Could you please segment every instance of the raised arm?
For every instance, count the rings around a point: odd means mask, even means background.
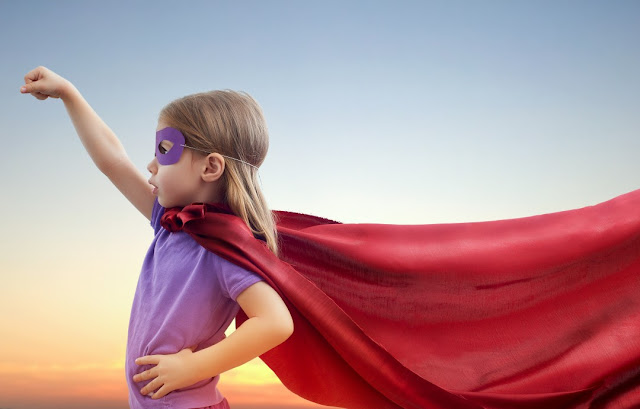
[[[151,187],[144,176],[133,164],[128,157],[121,143],[113,132],[91,107],[72,83],[47,68],[40,66],[29,72],[24,78],[25,84],[21,89],[21,93],[29,93],[38,99],[43,100],[49,97],[62,99],[74,126],[83,145],[96,165],[141,213],[150,220],[154,199]]]

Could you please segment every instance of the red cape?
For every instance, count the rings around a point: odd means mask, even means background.
[[[417,225],[344,224],[304,214],[278,212],[281,258],[274,256],[262,241],[255,239],[243,221],[221,205],[199,203],[166,210],[161,223],[169,231],[184,230],[205,248],[244,268],[262,276],[282,296],[294,319],[295,332],[287,341],[261,357],[289,389],[304,398],[325,405],[362,409],[439,408],[631,408],[640,404],[640,189],[597,205],[574,210],[517,219],[474,223]],[[247,318],[240,313],[237,326]]]

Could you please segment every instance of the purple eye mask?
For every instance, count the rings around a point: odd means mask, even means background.
[[[183,134],[178,129],[167,127],[156,132],[156,140],[155,155],[158,161],[162,165],[169,165],[174,164],[179,161],[179,159],[184,149],[185,139]],[[173,143],[172,147],[167,151],[163,148],[161,151],[160,146],[161,142],[166,140]],[[165,153],[161,152],[165,150]]]

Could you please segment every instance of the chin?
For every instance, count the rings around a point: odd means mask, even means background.
[[[167,203],[166,201],[159,197],[158,196],[158,201],[161,206],[165,208],[169,208],[174,207],[171,203]]]
[[[168,201],[159,197],[158,196],[158,201],[161,206],[165,208],[179,207],[183,207],[187,205],[185,204],[184,204]]]

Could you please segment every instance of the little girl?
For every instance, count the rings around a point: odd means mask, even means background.
[[[169,104],[160,112],[155,142],[155,156],[147,166],[151,176],[148,181],[133,165],[116,136],[98,116],[70,82],[44,67],[39,67],[27,73],[22,91],[42,100],[49,97],[62,99],[83,144],[96,165],[151,223],[155,236],[144,260],[133,303],[129,327],[126,360],[126,372],[130,408],[228,408],[228,404],[217,388],[219,374],[253,359],[285,341],[293,332],[292,319],[280,296],[256,274],[235,265],[202,247],[184,232],[172,233],[161,227],[160,220],[166,208],[181,207],[194,203],[225,203],[272,252],[277,253],[277,241],[274,221],[257,182],[257,172],[267,153],[268,137],[266,124],[259,105],[247,94],[228,91],[216,91],[190,95]],[[226,339],[224,334],[239,308],[250,318]]]
[[[84,145],[97,165],[150,221],[156,234],[142,268],[132,310],[127,353],[127,374],[131,408],[168,408],[227,407],[215,387],[220,373],[259,355],[291,391],[318,403],[352,409],[390,409],[623,408],[640,407],[640,212],[640,189],[590,207],[511,220],[418,226],[343,224],[300,213],[278,212],[276,228],[256,182],[256,172],[267,151],[266,127],[257,104],[247,95],[230,92],[212,92],[193,95],[174,101],[160,112],[154,158],[149,165],[151,189],[127,158],[119,142],[70,83],[41,66],[27,74],[23,91],[41,99],[62,97]],[[224,340],[223,332],[237,311],[238,330]]]

